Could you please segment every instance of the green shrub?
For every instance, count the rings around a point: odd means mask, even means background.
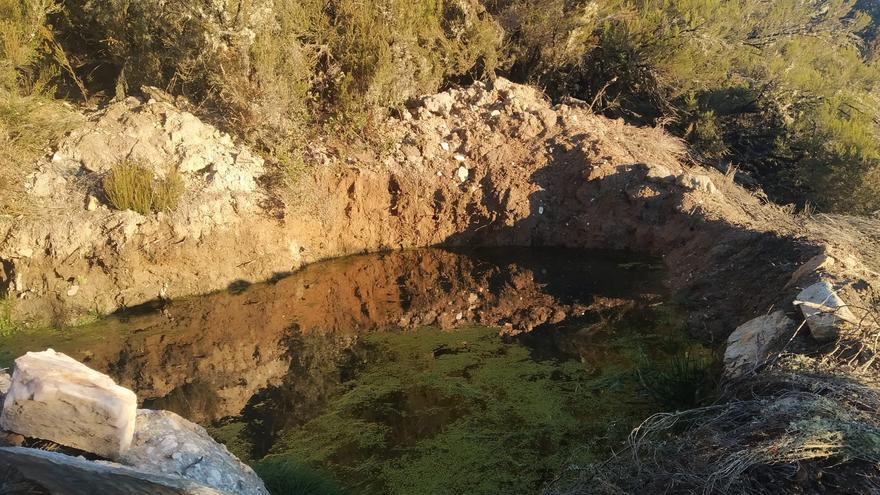
[[[146,216],[154,211],[167,211],[175,208],[184,190],[184,184],[179,172],[175,169],[170,170],[164,178],[157,180],[152,171],[135,162],[125,161],[113,166],[110,171],[103,179],[103,189],[107,199],[113,207],[119,210],[131,210]]]
[[[67,3],[70,22],[65,25],[69,47],[88,60],[100,53],[107,57],[94,63],[115,68],[110,81],[89,81],[109,93],[111,87],[133,90],[145,84],[163,87],[215,110],[214,116],[224,120],[229,128],[272,150],[303,134],[315,122],[365,125],[372,111],[400,104],[412,96],[436,91],[447,79],[491,73],[497,64],[502,32],[477,0],[382,0],[374,3],[357,0],[327,0],[231,1],[206,8],[187,2],[108,0],[96,2],[80,0]]]
[[[880,106],[874,97],[880,76],[871,54],[858,40],[870,21],[853,0],[708,1],[672,0],[615,0],[599,3],[582,0],[489,0],[487,4],[506,29],[508,53],[515,59],[510,71],[515,77],[545,86],[555,96],[572,95],[596,103],[595,109],[649,123],[662,124],[686,137],[710,159],[733,159],[774,179],[764,184],[780,201],[807,200],[827,210],[865,212],[880,209],[880,160],[877,152]]]

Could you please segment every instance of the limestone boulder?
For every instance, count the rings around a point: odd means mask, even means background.
[[[800,307],[812,335],[817,341],[830,341],[837,338],[842,328],[848,324],[855,324],[859,323],[857,318],[837,293],[833,286],[829,282],[820,281],[802,290],[793,303]]]
[[[118,459],[120,463],[158,474],[183,477],[187,479],[224,492],[246,495],[269,495],[262,481],[250,467],[240,461],[223,446],[214,441],[203,428],[171,412],[166,411],[138,410],[137,415],[137,425],[132,446]]]
[[[50,349],[42,352],[30,352],[16,359],[10,387],[5,399],[0,417],[0,428],[30,437],[44,439],[113,459],[117,458],[130,447],[135,429],[137,399],[133,392],[118,385],[108,376],[93,370],[69,357]]]
[[[770,314],[757,317],[739,326],[728,338],[724,358],[724,364],[725,374],[731,378],[736,378],[754,369],[765,361],[773,347],[786,332],[794,328],[795,322],[786,316],[782,310]]]

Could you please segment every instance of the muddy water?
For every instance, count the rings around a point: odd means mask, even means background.
[[[22,352],[51,346],[109,374],[137,392],[146,407],[170,409],[200,423],[238,455],[272,476],[279,464],[295,467],[293,477],[319,477],[352,493],[464,493],[537,492],[564,466],[590,462],[620,441],[637,421],[665,406],[641,384],[636,371],[657,366],[685,353],[705,352],[682,335],[674,309],[665,302],[660,262],[621,254],[549,249],[459,252],[429,249],[345,258],[318,264],[266,283],[237,282],[221,293],[142,307],[77,328],[49,331],[24,331],[0,340],[0,363],[6,364]]]

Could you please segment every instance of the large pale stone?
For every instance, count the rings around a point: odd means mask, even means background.
[[[750,371],[765,361],[772,347],[784,333],[793,327],[795,322],[786,316],[783,311],[777,311],[771,314],[755,318],[741,325],[729,336],[724,357],[725,373],[731,378],[740,376]]]
[[[240,461],[223,446],[214,441],[203,428],[171,412],[165,411],[137,410],[137,426],[131,448],[119,458],[119,462],[147,471],[170,476],[177,475],[224,492],[246,495],[269,495],[264,484],[252,469]]]
[[[50,349],[39,353],[30,352],[16,360],[11,386],[5,399],[0,417],[0,428],[30,437],[41,438],[113,459],[129,448],[134,433],[137,401],[134,392],[117,385],[110,377],[95,371],[67,356]]]
[[[38,488],[33,493],[47,493],[71,495],[230,495],[236,492],[223,492],[180,476],[155,473],[110,462],[96,462],[55,452],[19,447],[0,448],[0,473],[16,477],[11,479],[21,491],[11,491],[7,493],[32,493],[27,488]],[[0,474],[0,491],[2,491],[4,479]]]
[[[838,295],[830,283],[822,281],[812,285],[803,290],[797,297],[793,304],[800,306],[811,333],[816,340],[823,341],[830,341],[837,337],[841,328],[848,323],[855,324],[859,322],[857,318]]]

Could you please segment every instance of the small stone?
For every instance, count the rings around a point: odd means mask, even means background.
[[[10,432],[0,431],[0,447],[18,447],[23,445],[26,439],[24,436],[19,434]]]
[[[848,323],[855,324],[860,322],[838,295],[829,282],[822,281],[808,287],[799,293],[793,304],[800,307],[812,335],[817,341],[828,341],[836,339],[841,329]]]
[[[450,145],[446,142],[441,142],[440,145],[441,149],[445,151],[449,151],[450,149]]]
[[[427,97],[423,100],[423,104],[426,110],[432,113],[442,116],[448,116],[452,109],[454,104],[454,98],[450,93],[446,92],[445,93],[441,93]]]
[[[544,211],[544,207],[542,206],[541,205],[538,209],[538,211],[539,215],[543,215]]]
[[[99,203],[96,197],[92,195],[88,195],[87,206],[87,211],[95,211],[99,207]]]
[[[647,178],[656,179],[660,180],[664,179],[671,178],[673,175],[668,168],[662,165],[656,164],[652,164],[648,166]]]
[[[466,158],[464,155],[460,154],[456,154],[453,156],[454,160],[455,160],[459,162],[463,162],[467,159]]]
[[[68,289],[66,293],[68,297],[72,297],[76,295],[78,292],[80,288],[78,285],[74,284]]]
[[[457,171],[457,176],[461,183],[466,182],[469,177],[469,172],[467,168],[463,166],[460,166]]]
[[[108,376],[93,370],[65,355],[49,349],[42,352],[29,352],[16,360],[11,385],[4,401],[0,424],[0,428],[30,437],[48,440],[113,459],[118,457],[129,448],[134,431],[137,400],[134,393],[118,385]]]
[[[12,381],[11,376],[4,370],[0,370],[0,396],[5,395],[8,391],[11,385]]]
[[[707,175],[700,175],[682,174],[678,179],[679,184],[692,189],[709,193],[710,194],[715,194],[719,191]]]

